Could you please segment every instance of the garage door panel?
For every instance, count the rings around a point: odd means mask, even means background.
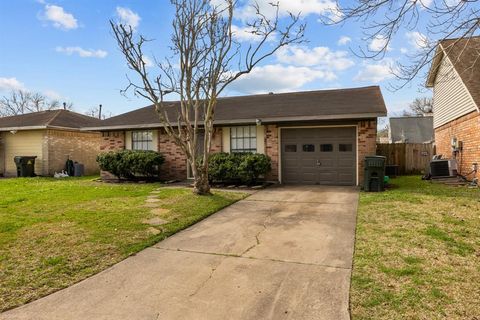
[[[281,143],[282,161],[282,182],[287,183],[316,184],[339,185],[354,185],[356,181],[356,127],[340,127],[338,128],[310,128],[282,129],[282,139]]]

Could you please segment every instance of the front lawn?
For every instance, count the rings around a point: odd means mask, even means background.
[[[90,178],[69,178],[65,180],[58,180],[47,178],[29,178],[25,179],[0,179],[0,311],[31,301],[84,279],[192,224],[244,197],[244,193],[230,192],[216,192],[211,196],[194,196],[189,188],[159,188],[160,184],[108,184],[95,182]],[[151,202],[145,203],[149,196]]]
[[[434,184],[420,180],[420,177],[409,176],[392,180],[393,188],[383,193],[362,193],[359,206],[351,294],[351,311],[353,320],[372,319],[480,319],[480,190]]]

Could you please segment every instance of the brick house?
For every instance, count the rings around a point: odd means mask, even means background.
[[[379,86],[361,88],[270,94],[220,98],[217,105],[215,120],[215,128],[211,148],[212,152],[254,152],[268,155],[271,159],[273,168],[268,177],[269,180],[284,183],[349,185],[358,185],[363,179],[363,160],[365,155],[375,154],[376,144],[377,117],[386,115],[386,108]],[[102,125],[83,129],[102,131],[102,140],[100,148],[101,152],[126,149],[143,149],[159,151],[165,155],[166,161],[162,168],[162,178],[185,180],[190,174],[185,155],[164,131],[153,106],[149,106],[102,121]],[[169,107],[170,119],[174,119],[178,108],[178,102],[171,102]]]
[[[57,172],[62,171],[68,158],[85,165],[85,174],[95,174],[99,172],[99,168],[96,162],[96,158],[100,144],[101,133],[96,132],[80,131],[80,127],[98,125],[102,122],[98,119],[65,110],[51,110],[0,118],[0,176],[12,177],[16,175],[16,166],[13,160],[15,156],[36,156],[35,171],[36,175],[50,176]]]
[[[426,86],[433,88],[433,106],[434,126],[437,154],[441,154],[446,158],[456,158],[460,174],[472,179],[472,164],[480,162],[480,62],[477,61],[480,56],[480,36],[463,39],[450,39],[442,41],[438,44],[437,50],[428,75]]]

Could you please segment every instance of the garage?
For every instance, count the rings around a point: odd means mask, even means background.
[[[349,127],[298,128],[281,128],[281,161],[282,183],[289,184],[342,185],[356,185],[356,158],[357,149],[356,144],[356,127],[353,126]]]

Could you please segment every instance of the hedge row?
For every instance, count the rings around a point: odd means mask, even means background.
[[[134,180],[140,178],[150,178],[157,177],[159,174],[160,167],[164,162],[164,156],[158,152],[152,151],[128,150],[124,150],[120,151],[114,151],[101,154],[97,156],[97,161],[101,169],[102,170],[107,171],[119,178]]]
[[[239,183],[251,185],[257,183],[261,177],[268,173],[271,169],[271,163],[270,158],[263,154],[241,153],[215,153],[210,156],[209,161],[209,178],[211,182],[232,183]]]

